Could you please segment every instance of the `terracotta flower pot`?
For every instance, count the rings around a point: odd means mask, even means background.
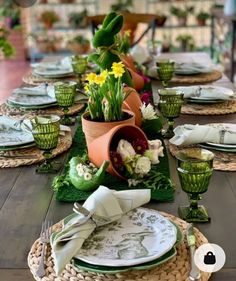
[[[129,68],[126,69],[129,71],[129,72],[131,76],[134,86],[135,90],[139,91],[140,90],[144,87],[144,81],[143,77],[136,72]]]
[[[98,167],[100,167],[104,160],[110,161],[107,171],[113,175],[125,180],[125,177],[116,170],[112,164],[110,157],[110,151],[116,151],[118,144],[121,139],[124,139],[130,142],[139,139],[144,141],[148,144],[147,138],[143,131],[138,127],[134,125],[118,125],[113,128],[103,135],[99,137],[92,142],[90,144],[88,148],[88,155],[91,162]]]
[[[136,91],[136,90],[130,87],[124,87],[124,92],[126,93],[130,92],[128,96],[123,103],[122,109],[132,111],[135,115],[135,125],[139,127],[141,127],[142,120],[142,116],[140,108],[142,106],[142,102],[140,96]]]
[[[131,55],[121,55],[121,59],[125,66],[131,69],[136,72],[137,72],[137,70],[135,66],[134,61]]]
[[[130,125],[134,125],[135,123],[135,116],[133,112],[124,110],[126,113],[128,117],[127,119],[119,121],[107,122],[103,122],[91,121],[89,118],[89,112],[85,112],[82,116],[82,129],[85,135],[85,136],[87,147],[89,147],[90,143],[97,138],[106,133],[115,126],[123,124]]]

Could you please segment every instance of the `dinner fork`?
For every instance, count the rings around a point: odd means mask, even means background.
[[[40,235],[40,239],[43,246],[42,248],[41,255],[38,268],[36,272],[35,272],[37,276],[41,278],[42,277],[45,275],[44,261],[46,246],[46,244],[50,242],[50,238],[52,231],[52,227],[51,229],[52,223],[51,221],[44,220],[46,221],[43,221]]]

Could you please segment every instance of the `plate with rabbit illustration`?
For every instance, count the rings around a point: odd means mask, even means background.
[[[88,263],[96,265],[101,264],[101,259],[104,266],[113,266],[115,267],[136,265],[154,260],[162,256],[173,248],[177,239],[177,231],[175,226],[166,218],[161,215],[158,211],[142,208],[138,208],[123,215],[121,219],[103,227],[98,227],[89,237],[84,243],[76,258]]]

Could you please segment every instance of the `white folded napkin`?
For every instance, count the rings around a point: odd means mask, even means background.
[[[6,116],[0,116],[0,130],[7,130],[11,129],[19,131],[22,130],[22,121],[16,120],[13,118]]]
[[[170,142],[171,143],[178,146],[182,145],[186,145],[202,143],[207,142],[217,143],[230,144],[236,144],[236,125],[234,130],[231,129],[233,128],[227,128],[227,124],[220,126],[222,125],[198,125],[186,124],[177,127],[174,129],[174,133],[175,133],[174,137],[169,140]]]
[[[183,86],[170,88],[168,89],[173,89],[178,90],[184,93],[184,98],[190,98],[211,99],[216,99],[227,100],[236,99],[236,94],[231,89],[217,86],[198,85],[200,86]]]
[[[137,63],[142,64],[146,62],[147,62],[150,57],[148,52],[146,48],[144,48],[138,44],[134,46],[130,51],[130,53],[133,58]]]
[[[185,71],[195,71],[201,73],[208,73],[212,71],[213,69],[214,68],[210,65],[206,65],[194,62],[190,62],[186,63],[187,62],[183,62],[181,63],[176,63],[175,65],[175,69],[178,71],[182,70]]]
[[[55,268],[56,274],[59,275],[62,271],[67,263],[78,253],[84,242],[95,229],[96,227],[108,224],[121,218],[123,214],[150,201],[150,190],[146,189],[140,190],[113,191],[104,186],[100,186],[85,202],[83,206],[85,208],[93,214],[92,219],[81,214],[77,214],[75,213],[70,215],[63,220],[63,227],[61,231],[53,233],[50,240],[52,250],[52,254],[54,258]]]
[[[24,87],[18,88],[13,90],[12,94],[20,94],[32,96],[43,96],[48,95],[55,98],[54,87],[50,85],[51,86],[44,84],[46,83],[43,83],[39,85],[34,87]]]
[[[72,72],[73,70],[71,64],[71,57],[66,57],[62,59],[52,62],[44,62],[31,64],[31,67],[37,70],[39,70],[44,71],[42,70],[49,71],[69,71],[67,72],[71,71]]]

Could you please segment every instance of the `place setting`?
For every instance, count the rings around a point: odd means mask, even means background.
[[[180,275],[187,279],[192,269],[189,257],[189,245],[184,236],[194,235],[197,247],[208,241],[196,228],[180,219],[171,215],[153,210],[139,207],[150,200],[150,191],[142,189],[129,191],[113,191],[104,186],[100,186],[82,205],[75,203],[73,208],[74,212],[53,226],[48,222],[44,222],[42,227],[46,234],[45,245],[47,245],[47,251],[43,250],[39,239],[34,242],[28,256],[28,265],[35,279],[40,281],[44,278],[62,278],[66,276],[70,281],[79,276],[83,278],[93,278],[106,277],[112,280],[124,280],[128,278],[133,281],[144,277],[151,278],[161,278],[165,275],[167,281],[174,277],[170,269],[175,270],[175,276]],[[198,275],[203,280],[208,280],[210,274],[198,271]],[[41,265],[44,258],[46,259],[44,266]]]
[[[202,125],[198,125],[187,124],[179,126],[174,129],[174,136],[168,141],[170,142],[169,147],[171,153],[175,156],[178,152],[187,147],[194,147],[198,146],[212,151],[215,155],[214,159],[213,166],[215,170],[236,171],[236,128],[235,124],[227,123],[213,123],[211,124]]]
[[[168,59],[163,59],[159,56],[156,61],[152,62],[151,65],[147,65],[147,74],[150,78],[160,80],[165,88],[169,83],[174,84],[190,85],[193,84],[209,83],[218,80],[222,77],[222,73],[214,68],[213,66],[209,66],[194,62],[188,62],[188,63],[176,61]],[[164,85],[163,83],[164,80]]]
[[[72,143],[71,129],[68,127],[60,125],[60,117],[55,115],[51,115],[49,116],[38,116],[30,119],[24,118],[20,120],[7,116],[0,116],[0,135],[1,139],[0,144],[0,167],[3,168],[16,167],[24,165],[31,165],[36,163],[43,162],[35,171],[45,173],[53,170],[53,167],[51,163],[51,159],[61,153],[69,149]]]

